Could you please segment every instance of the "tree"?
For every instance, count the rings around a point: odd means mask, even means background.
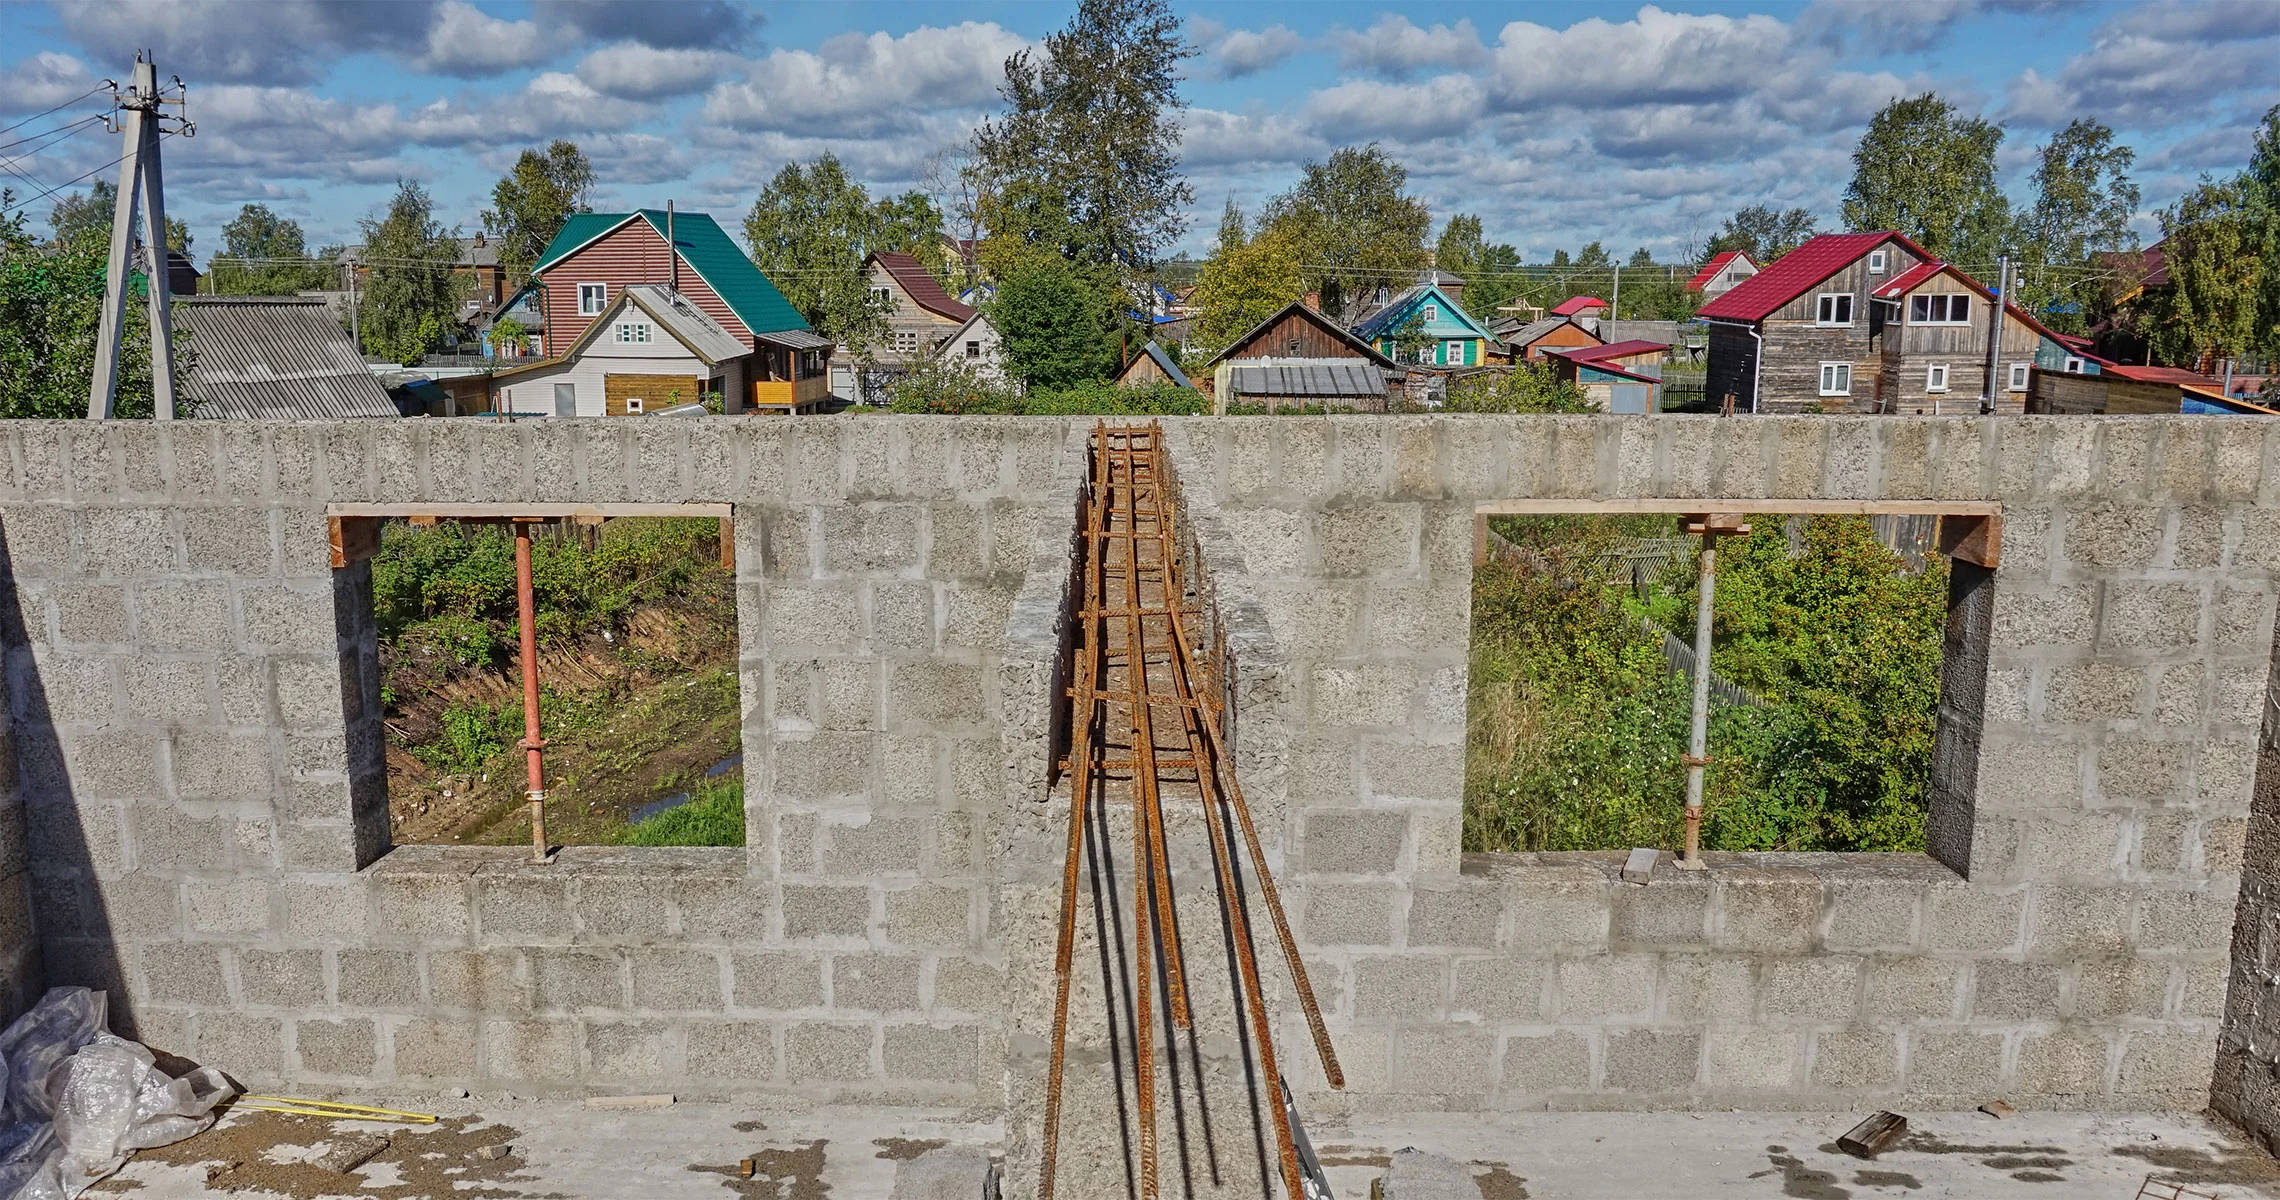
[[[590,198],[595,178],[591,163],[576,144],[558,138],[544,150],[528,149],[522,151],[512,169],[496,183],[492,193],[493,208],[481,212],[483,228],[500,241],[499,260],[515,269],[518,275],[526,274],[571,215],[590,211]]]
[[[229,295],[290,295],[300,291],[336,286],[338,282],[330,261],[320,262],[309,257],[302,229],[295,221],[281,217],[264,205],[247,204],[223,228],[223,251],[209,261],[209,281],[214,293]]]
[[[2280,104],[2267,110],[2256,134],[2250,161],[2241,181],[2244,193],[2259,216],[2261,230],[2259,298],[2257,322],[2260,328],[2259,341],[2268,361],[2280,359]]]
[[[928,259],[942,237],[943,215],[921,191],[874,203],[863,183],[851,178],[835,155],[827,152],[809,164],[787,163],[766,185],[744,221],[753,260],[813,326],[863,357],[887,334],[886,307],[871,296],[863,263],[875,251],[923,252]]]
[[[1302,294],[1301,270],[1296,246],[1286,232],[1270,228],[1248,241],[1223,242],[1202,264],[1191,303],[1201,310],[1194,323],[1194,338],[1198,349],[1208,358]],[[1239,231],[1242,215],[1230,205],[1229,214]]]
[[[997,293],[989,307],[991,323],[999,330],[1009,365],[1031,388],[1064,388],[1106,378],[1114,366],[1114,350],[1109,334],[1115,308],[1115,288],[1103,267],[1072,263],[1050,254],[1034,254],[1000,275]]]
[[[441,347],[458,325],[458,308],[470,282],[454,274],[453,267],[459,253],[457,228],[446,229],[435,217],[433,198],[416,180],[402,180],[384,215],[364,218],[359,223],[364,240],[360,257],[369,270],[359,289],[357,312],[363,352],[409,364]]]
[[[2076,119],[2039,149],[2034,178],[2037,199],[2022,219],[2016,254],[2019,270],[2014,293],[2020,304],[2063,331],[2080,332],[2087,328],[2089,311],[2100,299],[2105,286],[2088,273],[2094,254],[2137,249],[2137,239],[2129,224],[2138,204],[2140,192],[2127,176],[2135,151],[2114,143],[2113,130],[2094,120]]]
[[[1577,255],[1574,265],[1580,269],[1604,269],[1612,265],[1612,259],[1600,241],[1594,240],[1585,246]]]
[[[1484,319],[1492,319],[1497,309],[1521,293],[1520,254],[1509,243],[1487,243],[1479,217],[1467,214],[1452,215],[1434,249],[1433,260],[1435,267],[1448,270],[1466,280],[1462,302],[1466,310]]]
[[[1004,116],[983,121],[971,143],[982,176],[993,186],[984,207],[992,238],[1015,237],[1052,248],[1078,261],[1145,269],[1183,233],[1193,192],[1180,172],[1179,64],[1196,53],[1182,38],[1180,20],[1166,0],[1084,0],[1066,28],[1046,37],[1041,55],[1025,49],[1007,60],[1000,94],[1010,107]],[[998,218],[998,205],[1008,198],[1035,211],[1057,211],[1065,223],[1055,230]]]
[[[1366,147],[1337,149],[1326,162],[1305,164],[1301,179],[1290,189],[1269,201],[1263,221],[1288,235],[1301,257],[1303,281],[1309,290],[1320,290],[1324,312],[1346,313],[1380,285],[1407,286],[1411,275],[1426,266],[1425,237],[1431,224],[1425,202],[1406,192],[1407,170],[1373,142]]]
[[[1982,118],[1968,117],[1932,92],[1893,100],[1873,117],[1853,155],[1855,173],[1845,192],[1842,217],[1853,230],[1895,230],[1914,240],[1935,256],[1976,266],[1992,263],[2008,242],[2009,206],[1997,183],[1995,155],[2004,135],[2000,127]]]
[[[0,418],[78,418],[86,414],[105,289],[109,235],[108,221],[72,224],[68,240],[46,246],[30,235],[21,211],[0,220]],[[132,301],[121,331],[120,371],[115,406],[119,417],[148,417],[153,413],[148,324]],[[175,328],[178,379],[195,366],[179,321]],[[0,212],[18,207],[14,191],[0,188]]]
[[[1245,214],[1231,196],[1226,201],[1216,239],[1216,247],[1220,251],[1241,249],[1249,239]]]
[[[50,221],[56,246],[75,243],[90,230],[98,231],[107,248],[115,211],[117,192],[112,183],[98,178],[86,193],[71,193],[58,200],[51,210]],[[166,223],[169,249],[189,253],[194,238],[184,221],[170,216]],[[140,245],[141,225],[138,217],[134,230],[134,238]]]
[[[1806,209],[1797,206],[1781,212],[1761,203],[1744,207],[1728,218],[1704,248],[1703,261],[1728,251],[1742,251],[1762,267],[1792,250],[1815,235],[1816,218]]]
[[[2259,345],[2258,311],[2267,261],[2259,256],[2263,215],[2251,197],[2252,187],[2245,179],[2217,182],[2205,181],[2160,213],[2170,285],[2154,294],[2147,334],[2150,355],[2157,361],[2197,369],[2208,359],[2241,354]]]

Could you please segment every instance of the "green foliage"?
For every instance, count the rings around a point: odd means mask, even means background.
[[[1407,169],[1373,142],[1365,147],[1345,147],[1334,151],[1326,162],[1308,162],[1294,187],[1268,201],[1263,224],[1289,236],[1301,264],[1302,290],[1320,290],[1323,311],[1334,314],[1346,312],[1380,284],[1398,280],[1402,287],[1428,262],[1425,241],[1431,217],[1424,200],[1406,192]]]
[[[590,160],[575,143],[557,138],[545,150],[523,149],[512,169],[493,186],[493,208],[481,212],[482,226],[499,240],[499,261],[515,269],[518,276],[525,276],[571,215],[591,211],[590,200],[595,178]]]
[[[81,225],[70,241],[45,246],[28,234],[21,211],[0,221],[0,418],[68,418],[85,417],[105,290],[108,223]],[[148,417],[153,412],[148,323],[131,303],[121,336],[120,371],[114,411],[121,417]],[[178,379],[195,365],[187,335],[178,319],[175,328]],[[0,209],[15,206],[14,192],[0,188]]]
[[[1724,222],[1719,232],[1711,238],[1703,250],[1702,263],[1726,251],[1743,251],[1762,268],[1815,235],[1816,218],[1809,210],[1794,207],[1783,212],[1760,203],[1742,208]]]
[[[1965,117],[1954,105],[1930,93],[1894,99],[1874,116],[1852,156],[1856,171],[1846,190],[1842,211],[1846,227],[1856,230],[1895,230],[1913,239],[1933,255],[1952,261],[1979,264],[1993,262],[2009,241],[2010,209],[1997,181],[1996,153],[2004,136],[2001,127],[1980,117]]]
[[[490,340],[495,350],[511,347],[522,348],[527,344],[531,331],[518,320],[507,316],[493,322],[489,331]]]
[[[417,180],[401,180],[385,214],[359,221],[364,241],[360,258],[370,266],[358,296],[358,324],[363,352],[410,364],[441,347],[458,322],[458,306],[473,281],[454,275],[452,265],[459,256],[458,229],[444,227],[434,216],[434,200]]]
[[[1104,271],[1054,256],[1034,255],[1022,259],[1000,275],[997,294],[988,306],[990,320],[1000,333],[1008,367],[1032,389],[1058,389],[1104,379],[1115,369],[1115,350],[1109,336],[1115,319],[1115,287]]]
[[[58,199],[51,210],[50,223],[56,245],[76,244],[91,234],[102,242],[106,253],[115,213],[117,192],[115,185],[106,180],[96,179],[85,193],[71,192]],[[166,222],[168,249],[189,252],[194,240],[185,221],[170,216]],[[138,216],[134,232],[137,244],[142,240],[142,222]]]
[[[984,220],[993,241],[1004,240],[1098,266],[1147,267],[1184,232],[1193,192],[1180,171],[1181,114],[1187,105],[1179,91],[1181,61],[1195,55],[1168,0],[1083,0],[1067,27],[1046,37],[1041,53],[1024,50],[1007,60],[1000,92],[1010,111],[980,124],[971,141],[979,178],[988,181]]]
[[[1196,347],[1207,359],[1302,295],[1299,249],[1287,231],[1276,226],[1262,230],[1256,238],[1227,241],[1224,222],[1222,241],[1201,266],[1191,302],[1201,310],[1193,325]],[[1238,233],[1242,215],[1230,205],[1230,213]]]
[[[1577,384],[1561,379],[1549,364],[1536,362],[1459,377],[1450,383],[1443,411],[1485,413],[1559,413],[1578,414],[1596,411]]]
[[[2197,369],[2205,357],[2236,355],[2273,340],[2271,329],[2260,330],[2259,309],[2268,270],[2280,271],[2280,257],[2267,252],[2269,216],[2243,178],[2222,182],[2204,181],[2160,213],[2170,285],[2152,294],[2145,331],[2153,360]]]
[[[412,753],[441,774],[470,776],[481,774],[523,735],[524,716],[521,699],[517,698],[491,703],[464,701],[452,705],[442,712],[437,738],[411,748]]]
[[[476,667],[501,665],[512,655],[517,639],[513,534],[506,527],[445,524],[423,529],[391,523],[372,562],[374,612],[382,642],[396,646],[419,645]],[[539,638],[546,644],[570,643],[597,632],[617,629],[634,609],[708,587],[726,589],[725,574],[717,565],[718,521],[708,519],[627,518],[605,524],[596,548],[588,551],[576,538],[533,537],[533,580]]]
[[[2089,272],[2096,254],[2137,249],[2137,236],[2130,226],[2141,194],[2126,172],[2134,161],[2134,150],[2114,142],[2112,129],[2096,121],[2078,117],[2041,148],[2034,176],[2038,196],[2022,220],[2014,261],[2018,269],[2013,293],[2020,304],[2062,332],[2081,333],[2088,328],[2092,309],[2102,307],[2111,285]]]
[[[281,217],[264,205],[248,203],[223,228],[223,251],[209,261],[208,285],[216,295],[286,295],[338,286],[341,281],[330,263],[310,259],[302,228],[294,221]]]
[[[889,408],[891,412],[960,415],[1192,415],[1210,412],[1210,402],[1198,392],[1167,383],[1127,389],[1105,381],[1089,381],[1062,389],[1030,389],[1025,394],[968,368],[961,361],[953,361],[925,366],[905,373],[891,386]]]
[[[882,251],[914,252],[931,262],[942,235],[943,215],[924,194],[915,192],[874,202],[863,184],[849,176],[838,157],[827,151],[809,164],[786,163],[762,191],[744,221],[754,262],[817,330],[867,357],[887,335],[887,306],[873,299],[864,263],[869,254]]]
[[[709,780],[693,789],[689,801],[626,827],[620,838],[621,844],[639,846],[745,846],[744,784],[738,780]]]
[[[1946,572],[1939,560],[1916,572],[1874,538],[1864,517],[1812,517],[1803,522],[1801,551],[1792,556],[1780,517],[1757,520],[1755,533],[1720,546],[1712,669],[1765,698],[1763,706],[1712,706],[1704,845],[1727,850],[1908,850],[1922,847],[1946,597]],[[1660,629],[1692,628],[1694,556],[1679,556],[1643,597],[1633,592],[1627,562],[1614,552],[1625,537],[1671,534],[1669,518],[1607,519],[1540,517],[1499,521],[1499,531],[1527,548],[1532,560],[1520,569],[1497,562],[1476,571],[1465,839],[1466,849],[1592,849],[1675,844],[1681,822],[1690,687],[1662,658]]]
[[[1466,281],[1461,301],[1463,308],[1485,322],[1496,318],[1497,309],[1523,293],[1520,252],[1508,243],[1486,243],[1480,218],[1465,213],[1451,216],[1433,251],[1433,266],[1454,273]]]

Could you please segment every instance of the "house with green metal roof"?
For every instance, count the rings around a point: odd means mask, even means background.
[[[758,408],[797,412],[821,403],[828,395],[831,341],[815,333],[803,317],[708,214],[667,209],[618,213],[573,214],[542,253],[532,272],[546,315],[545,351],[549,356],[569,354],[586,343],[588,328],[613,310],[626,288],[656,286],[683,298],[731,336],[752,347],[747,376],[723,403],[727,412]]]
[[[1353,333],[1396,362],[1423,366],[1464,367],[1484,365],[1493,335],[1435,282],[1426,281],[1413,286],[1393,297],[1355,326]]]

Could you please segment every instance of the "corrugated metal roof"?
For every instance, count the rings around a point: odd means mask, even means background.
[[[1563,316],[1573,315],[1589,308],[1606,308],[1610,307],[1607,301],[1593,296],[1576,296],[1562,302],[1550,310],[1553,314]]]
[[[707,213],[676,212],[673,238],[682,259],[704,280],[747,328],[756,333],[809,329],[809,324]],[[637,213],[585,213],[572,215],[541,255],[532,273],[540,274],[589,243],[639,216],[663,237],[667,214],[661,210],[642,210]]]
[[[709,363],[715,364],[749,354],[750,348],[687,298],[662,285],[642,284],[626,286],[621,293],[619,304],[590,328],[597,329],[607,326],[623,304],[632,303],[647,312],[687,347]],[[582,338],[579,344],[583,345],[589,338]]]
[[[1507,345],[1517,348],[1529,346],[1563,325],[1573,324],[1566,316],[1544,318],[1523,325],[1502,339]]]
[[[1596,362],[1668,350],[1671,344],[1642,340],[1628,340],[1597,346],[1568,348],[1564,347],[1547,349],[1547,353],[1557,354],[1577,362]]]
[[[180,319],[193,351],[193,364],[184,381],[195,417],[225,419],[275,419],[397,417],[401,413],[321,300],[292,297],[188,296],[178,298]]]
[[[1920,260],[1933,257],[1921,247],[1894,231],[1818,235],[1765,267],[1760,272],[1700,307],[1696,315],[1701,318],[1750,321],[1762,320],[1886,241],[1899,243]]]
[[[836,345],[832,340],[803,329],[777,331],[755,334],[756,339],[774,345],[795,350],[804,350],[826,348]]]
[[[917,258],[907,253],[891,252],[876,252],[872,256],[897,282],[911,299],[922,308],[948,318],[963,322],[973,317],[974,309],[951,298]]]
[[[1702,291],[1732,260],[1739,257],[1754,267],[1756,262],[1743,251],[1735,250],[1722,252],[1711,259],[1686,285],[1688,291]]]
[[[1347,397],[1384,396],[1386,388],[1384,370],[1371,363],[1345,359],[1290,359],[1282,360],[1261,360],[1257,366],[1238,362],[1231,367],[1230,386],[1235,394],[1301,397]]]

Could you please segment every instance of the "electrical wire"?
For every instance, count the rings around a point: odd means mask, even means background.
[[[103,122],[105,118],[100,114],[86,116],[80,120],[0,145],[0,153],[20,157],[37,152],[33,150],[19,150],[16,148],[60,135],[67,137],[83,131],[85,127]]]
[[[98,84],[82,94],[42,112],[33,114],[5,127],[0,127],[0,133],[6,133],[38,119],[59,111],[103,90],[104,85]]]
[[[6,209],[0,209],[0,215],[24,210],[34,203],[54,195],[122,162],[128,155],[123,153],[109,162],[88,171],[83,174],[18,203]],[[178,136],[172,131],[162,130],[159,135],[162,140],[167,137]]]

